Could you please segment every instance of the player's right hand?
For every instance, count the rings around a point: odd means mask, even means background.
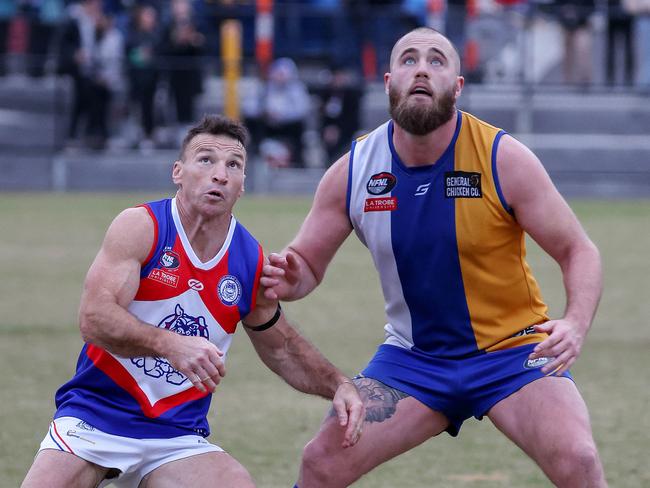
[[[340,384],[335,394],[333,401],[333,408],[336,413],[341,427],[345,427],[344,437],[342,447],[346,448],[354,446],[360,438],[365,418],[365,406],[354,383],[347,381]]]
[[[286,254],[270,253],[263,267],[263,273],[259,283],[264,287],[264,296],[270,300],[290,300],[294,298],[300,277],[298,258],[290,251],[286,251]]]
[[[164,356],[174,368],[186,376],[196,388],[202,391],[214,392],[217,386],[226,373],[225,365],[223,361],[223,352],[215,345],[203,337],[185,336],[173,332],[169,332],[167,352]]]

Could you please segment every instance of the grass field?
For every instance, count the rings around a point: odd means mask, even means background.
[[[0,358],[2,407],[0,411],[0,488],[19,486],[52,416],[54,390],[72,375],[81,343],[75,319],[83,277],[100,243],[108,223],[119,210],[158,195],[47,195],[1,194],[0,199]],[[571,203],[603,255],[605,270],[605,291],[595,324],[573,373],[590,408],[594,430],[611,487],[650,487],[650,366],[650,258],[650,201],[618,202],[575,202]],[[211,412],[212,441],[227,449],[249,469],[260,487],[293,487],[303,445],[311,438],[328,406],[327,401],[296,393],[269,372],[258,360],[245,334],[238,333],[228,358],[228,376],[215,395]],[[286,305],[287,314],[319,348],[348,374],[354,374],[365,365],[383,336],[383,306],[379,285],[368,254],[353,237],[338,254],[321,288],[306,300]],[[458,440],[443,435],[380,467],[355,485],[363,488],[402,487],[541,487],[549,485],[534,464],[501,436],[488,421],[467,421]],[[309,206],[307,199],[269,199],[244,197],[235,213],[269,251],[281,248],[297,229]],[[531,244],[529,248],[530,261],[554,316],[561,313],[564,305],[563,290],[557,266]]]

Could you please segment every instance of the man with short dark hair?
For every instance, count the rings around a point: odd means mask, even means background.
[[[22,487],[94,487],[111,483],[119,487],[253,487],[253,482],[247,471],[231,456],[205,439],[209,434],[207,417],[211,396],[225,374],[225,357],[237,325],[241,320],[259,356],[266,365],[298,390],[334,399],[346,447],[357,441],[364,411],[355,386],[287,323],[277,300],[265,298],[259,284],[264,258],[260,245],[232,215],[233,207],[243,191],[247,132],[241,124],[226,118],[211,116],[189,130],[171,175],[179,190],[174,198],[152,202],[120,212],[108,229],[105,240],[86,277],[79,315],[81,333],[86,343],[80,355],[75,376],[58,390],[56,397],[57,412]]]

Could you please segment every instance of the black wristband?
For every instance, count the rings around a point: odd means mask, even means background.
[[[256,326],[250,326],[242,322],[242,323],[247,329],[258,332],[266,330],[272,327],[276,324],[280,317],[281,313],[281,307],[279,301],[278,303],[277,309],[274,315],[270,320],[263,324]]]

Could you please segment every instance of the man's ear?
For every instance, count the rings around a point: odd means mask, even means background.
[[[173,183],[179,185],[182,173],[183,164],[180,160],[176,160],[173,165],[172,170],[172,179]]]
[[[464,86],[464,81],[465,81],[463,76],[459,76],[457,77],[455,93],[457,99],[460,95]]]
[[[384,74],[385,93],[387,95],[389,94],[389,90],[391,73],[389,72],[388,72]]]
[[[238,199],[245,191],[245,182],[246,174],[244,174],[243,177],[241,188],[238,195]]]

